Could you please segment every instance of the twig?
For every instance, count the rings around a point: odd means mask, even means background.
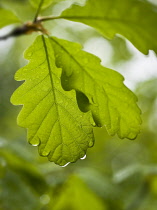
[[[34,24],[37,20],[37,18],[39,14],[44,1],[45,0],[41,0],[37,10],[36,14],[34,18],[34,22],[33,20]]]
[[[44,34],[48,34],[48,33],[44,27],[42,25],[40,21],[33,23],[32,22],[28,22],[21,26],[16,28],[11,32],[10,33],[0,37],[0,40],[5,40],[11,37],[15,37],[26,34],[30,34],[34,32],[42,32]]]
[[[51,20],[60,19],[64,18],[65,17],[57,16],[45,16],[43,17],[38,17],[36,21],[42,22]]]

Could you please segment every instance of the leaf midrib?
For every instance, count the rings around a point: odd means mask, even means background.
[[[93,16],[60,16],[55,19],[58,19],[62,18],[65,19],[69,19],[67,20],[71,19],[74,20],[72,19],[84,20],[82,19],[87,20],[93,20],[100,21],[104,21],[108,22],[106,21],[118,22],[126,24],[130,23],[128,24],[135,24],[133,25],[137,26],[137,22],[132,21],[128,19],[112,18],[104,16],[105,17]],[[142,25],[138,25],[139,27]]]
[[[49,57],[47,47],[45,40],[44,35],[42,35],[42,39],[45,52],[47,62],[49,74],[50,76],[50,80],[52,88],[52,90],[54,97],[54,103],[57,105],[57,101],[56,93],[55,92],[54,83],[53,81],[51,69]],[[59,112],[58,107],[59,106],[56,106],[57,115],[58,115],[59,128],[61,135],[61,142],[63,142],[62,131],[60,122],[59,118],[60,120],[60,116]]]
[[[52,77],[50,63],[47,49],[45,41],[44,36],[42,36],[44,46],[46,57],[47,62],[50,76],[50,78],[52,89],[54,96],[55,104],[57,104],[63,108],[63,106],[57,102],[56,97],[55,90],[59,91],[54,87],[53,77],[52,79]],[[61,134],[63,134],[62,133],[61,124],[59,120],[58,119],[60,130]],[[75,120],[68,110],[67,111],[64,107],[64,109],[73,119],[74,120]],[[59,113],[58,106],[56,106],[57,114],[59,117]],[[88,134],[83,130],[85,129],[82,129],[87,138],[89,138]],[[61,136],[62,142],[63,145],[63,140],[62,135]],[[77,124],[79,124],[79,128],[81,127],[80,123]],[[77,142],[76,140],[75,138],[75,142]],[[77,61],[76,62],[79,64]],[[76,121],[78,122],[77,119]]]

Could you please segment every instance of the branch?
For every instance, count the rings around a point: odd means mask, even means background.
[[[56,19],[61,19],[65,17],[57,16],[52,16],[36,17],[35,15],[35,18],[33,22],[27,22],[21,26],[19,27],[17,27],[11,32],[10,33],[0,37],[0,41],[3,40],[5,40],[11,37],[16,37],[21,35],[30,34],[34,32],[41,32],[43,34],[49,35],[48,34],[47,30],[43,27],[42,22]],[[37,12],[36,16],[38,14]],[[41,4],[42,6],[42,3]],[[40,7],[39,8],[40,10]]]
[[[37,22],[37,19],[40,12],[42,6],[44,2],[44,0],[41,0],[38,8],[36,14],[34,18],[34,22],[33,20],[34,23]]]
[[[38,17],[37,20],[37,21],[42,22],[51,20],[60,19],[64,18],[65,17],[57,16],[46,16],[42,17]]]
[[[33,23],[35,22],[31,23],[33,22],[28,22],[19,27],[17,27],[12,31],[10,33],[0,37],[0,40],[5,40],[11,37],[15,37],[23,35],[30,34],[34,32],[42,32],[44,34],[48,34],[48,33],[44,27],[42,25],[40,21],[36,21],[38,22]]]

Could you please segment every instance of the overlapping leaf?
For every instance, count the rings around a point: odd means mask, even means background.
[[[32,5],[36,8],[38,8],[40,4],[41,2],[42,4],[42,9],[44,9],[52,4],[54,0],[29,0]]]
[[[11,24],[20,22],[20,21],[16,15],[10,11],[5,9],[0,8],[0,28],[2,28],[3,27]]]
[[[49,6],[54,5],[60,2],[65,1],[67,0],[29,0],[32,6],[36,8],[38,8],[41,2],[42,4],[41,9],[45,9]],[[74,4],[72,3],[77,3],[78,2],[82,4],[84,1],[85,0],[70,0],[71,3]]]
[[[18,117],[18,124],[23,127],[28,128],[28,140],[30,144],[39,146],[39,153],[43,156],[48,156],[48,159],[60,165],[64,165],[70,162],[74,162],[79,158],[81,158],[85,155],[87,148],[93,146],[93,138],[92,127],[90,122],[91,114],[89,113],[82,113],[79,109],[75,100],[75,92],[71,91],[67,92],[62,89],[60,82],[60,70],[55,65],[55,60],[52,47],[48,39],[43,36],[39,36],[30,48],[26,51],[25,56],[26,59],[31,60],[29,64],[18,71],[15,76],[16,80],[26,80],[14,93],[11,99],[12,103],[16,105],[24,104],[24,105]]]
[[[136,0],[113,0],[115,1],[107,0],[88,0],[86,6],[82,7],[78,5],[74,5],[69,9],[65,10],[62,14],[61,17],[74,21],[81,22],[88,25],[93,27],[100,31],[106,38],[112,39],[116,34],[120,34],[124,36],[133,43],[135,47],[145,54],[147,54],[149,49],[154,50],[157,54],[157,27],[155,27],[157,20],[157,7],[154,5],[152,5],[146,1]]]
[[[56,56],[56,63],[57,67],[61,67],[63,69],[62,80],[62,84],[64,89],[68,90],[75,89],[77,92],[78,103],[81,110],[83,111],[92,110],[93,117],[97,126],[105,126],[109,133],[109,134],[113,135],[117,133],[120,138],[125,138],[134,139],[139,132],[140,128],[139,126],[141,122],[140,115],[140,110],[136,103],[137,99],[135,95],[123,84],[123,77],[118,73],[110,69],[108,69],[100,65],[100,60],[95,56],[86,52],[81,50],[81,46],[79,44],[51,37],[51,43],[54,49]],[[87,98],[83,95],[85,94]]]

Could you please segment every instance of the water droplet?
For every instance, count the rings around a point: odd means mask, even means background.
[[[44,205],[48,204],[50,201],[50,199],[49,195],[45,194],[43,194],[40,198],[40,202]]]
[[[0,162],[0,166],[5,167],[7,164],[5,160],[3,159],[1,159]]]
[[[64,165],[60,167],[65,167],[71,163],[69,162]]]
[[[94,121],[92,122],[92,125],[93,127],[96,127],[96,123]],[[93,119],[92,119],[93,120]]]
[[[79,159],[83,160],[87,157],[86,156],[85,154],[82,158]]]
[[[45,151],[45,150],[42,152],[42,156],[49,156],[47,155],[51,152],[49,151]]]
[[[92,141],[89,142],[89,147],[92,147],[94,144],[94,142]]]
[[[0,147],[3,147],[6,143],[3,139],[0,139]]]
[[[37,142],[36,144],[32,144],[32,146],[38,146]]]

